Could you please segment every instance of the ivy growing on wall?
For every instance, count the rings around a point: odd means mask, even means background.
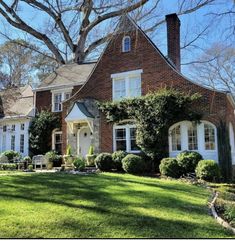
[[[52,132],[55,129],[60,127],[60,120],[59,116],[54,113],[52,113],[48,111],[43,111],[39,113],[33,118],[31,125],[29,129],[29,140],[30,152],[34,155],[40,154],[44,154],[49,151],[51,150],[51,146]]]
[[[98,103],[99,108],[105,115],[108,122],[114,123],[118,123],[129,118],[135,122],[137,129],[137,137],[136,135],[137,144],[145,154],[155,161],[158,161],[162,158],[168,156],[168,128],[175,123],[183,120],[198,121],[201,119],[201,114],[195,111],[194,104],[202,97],[198,94],[191,95],[179,92],[172,89],[162,89],[158,91],[141,97],[128,99],[124,99],[120,101]]]
[[[232,169],[231,150],[229,138],[229,132],[228,127],[227,127],[225,122],[224,121],[220,121],[218,128],[218,143],[219,159],[219,163],[221,170],[222,177],[223,177],[225,182],[231,181],[232,177]]]

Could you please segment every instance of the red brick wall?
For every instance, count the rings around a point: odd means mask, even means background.
[[[188,93],[201,93],[203,97],[195,107],[196,108],[204,113],[203,119],[208,120],[217,125],[220,118],[225,119],[227,103],[227,99],[225,94],[212,91],[204,88],[191,82],[184,77],[172,68],[141,32],[138,31],[131,34],[132,46],[131,52],[125,53],[121,53],[121,46],[123,35],[118,35],[111,41],[88,82],[68,101],[64,105],[62,130],[64,134],[64,143],[66,143],[66,124],[64,121],[64,117],[66,116],[68,107],[74,101],[78,99],[90,97],[102,101],[112,99],[112,83],[111,74],[139,69],[143,69],[142,78],[142,94],[145,94],[163,87],[170,87]],[[101,151],[112,151],[112,126],[106,123],[104,116],[101,114],[101,138],[100,136]],[[64,144],[63,149],[65,150],[67,144]]]

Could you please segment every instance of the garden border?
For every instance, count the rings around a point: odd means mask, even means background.
[[[210,209],[214,218],[215,218],[217,222],[225,228],[231,231],[232,231],[233,234],[235,234],[235,228],[233,228],[230,224],[220,217],[218,215],[215,208],[215,202],[218,196],[218,192],[214,192],[214,194],[212,202],[210,204]]]

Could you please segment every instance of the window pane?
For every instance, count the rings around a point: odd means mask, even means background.
[[[179,125],[173,129],[171,134],[172,136],[172,150],[175,151],[181,150],[181,132],[180,125]]]
[[[131,146],[131,151],[136,151],[141,149],[137,146],[136,141],[136,128],[130,128],[130,140],[131,138],[130,142]]]
[[[188,149],[191,150],[197,150],[198,148],[197,132],[197,126],[190,126],[188,129]]]
[[[55,94],[54,97],[54,111],[61,111],[61,107],[62,95],[60,92],[59,94]]]
[[[124,98],[126,96],[125,83],[125,79],[117,79],[115,80],[114,81],[114,87],[113,85],[114,91],[114,99],[117,100]]]
[[[69,92],[67,93],[65,93],[65,100],[70,98],[71,97],[71,93]]]
[[[11,150],[13,150],[14,152],[15,148],[15,135],[11,135]]]
[[[115,136],[116,146],[116,150],[122,150],[126,151],[127,147],[126,146],[126,130],[125,128],[121,128],[119,129],[115,129]]]
[[[129,52],[131,48],[131,46],[130,37],[124,37],[124,41],[123,52]]]
[[[13,124],[11,128],[12,131],[15,131],[15,124]]]
[[[204,124],[204,128],[205,142],[205,149],[208,150],[215,150],[215,132],[214,128],[210,125],[208,124]]]
[[[3,132],[6,132],[7,130],[7,126],[5,124],[3,127]]]
[[[6,134],[3,134],[2,139],[2,151],[5,151],[6,149]]]
[[[21,125],[21,130],[24,130],[25,126],[25,124],[23,122]]]
[[[129,92],[130,97],[142,96],[141,95],[141,80],[140,76],[135,76],[137,77],[130,77],[129,80],[130,89]]]
[[[24,136],[22,133],[20,136],[20,152],[23,153],[24,153]]]

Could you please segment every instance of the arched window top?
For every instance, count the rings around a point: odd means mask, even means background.
[[[123,36],[122,45],[122,52],[129,52],[131,49],[131,40],[130,36],[125,36],[124,38]]]

